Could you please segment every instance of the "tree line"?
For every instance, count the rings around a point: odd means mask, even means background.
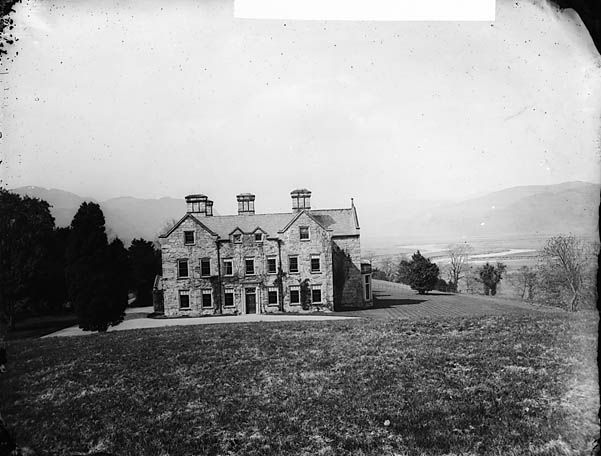
[[[130,292],[134,295],[137,306],[152,305],[152,287],[155,275],[160,274],[161,265],[160,252],[151,241],[135,238],[127,249],[118,237],[109,242],[106,231],[104,215],[99,205],[92,202],[85,202],[81,204],[69,227],[56,227],[47,202],[36,198],[24,197],[0,188],[0,319],[13,329],[17,319],[35,315],[45,315],[74,311],[80,327],[85,330],[106,331],[110,325],[115,325],[123,320]]]
[[[507,288],[513,290],[513,296],[533,303],[556,306],[572,311],[594,307],[596,300],[596,281],[598,254],[599,246],[571,234],[554,236],[546,240],[544,247],[537,252],[536,266],[522,266],[515,270],[509,271],[506,264],[499,262],[493,264],[488,262],[479,266],[473,265],[470,260],[473,249],[468,243],[450,245],[446,252],[448,256],[442,268],[423,256],[418,250],[410,259],[404,258],[396,260],[389,258],[382,261],[373,270],[373,278],[407,284],[421,294],[434,290],[450,292],[482,293],[486,295],[496,296],[501,280],[507,281]],[[443,269],[446,274],[446,280],[442,277]]]

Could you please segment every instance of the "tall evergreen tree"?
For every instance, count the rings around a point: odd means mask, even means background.
[[[108,251],[107,264],[109,278],[111,285],[113,303],[119,307],[123,307],[123,312],[127,306],[128,300],[128,296],[131,280],[131,267],[127,249],[124,247],[123,243],[119,238],[115,238],[108,246]]]
[[[152,305],[152,289],[155,276],[161,273],[161,262],[160,251],[155,248],[153,242],[142,239],[134,239],[129,248],[129,257],[131,266],[132,278],[132,287],[136,294],[136,306],[148,306]]]
[[[8,320],[10,326],[14,328],[14,322],[19,306],[27,298],[31,298],[34,294],[36,274],[41,267],[46,256],[49,242],[54,226],[54,219],[50,213],[48,202],[34,198],[23,197],[0,188],[0,318]]]
[[[119,251],[124,250],[121,241],[115,242],[109,247],[106,234],[104,216],[98,204],[83,202],[73,219],[66,255],[67,263],[66,274],[69,297],[74,305],[80,329],[105,332],[109,326],[118,324],[123,320],[127,301],[127,291],[123,300],[123,278],[117,276],[124,271],[122,262],[123,254]]]
[[[406,259],[402,259],[399,264],[397,270],[397,274],[396,274],[398,282],[408,285],[410,284],[411,270],[411,262],[407,261]]]
[[[63,310],[68,299],[65,275],[66,261],[66,250],[70,231],[69,227],[54,228],[48,244],[48,248],[45,257],[37,271],[35,280],[37,285],[34,290],[35,300],[35,311],[42,313],[55,313]]]

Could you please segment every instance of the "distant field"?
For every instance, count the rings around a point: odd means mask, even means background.
[[[596,360],[596,315],[551,313],[489,317],[378,321],[361,320],[313,323],[240,324],[141,330],[77,338],[14,341],[9,344],[9,373],[0,378],[0,400],[2,414],[22,445],[29,445],[41,454],[56,455],[103,449],[118,455],[188,455],[197,454],[250,455],[441,455],[445,454],[540,455],[588,454],[599,431],[597,416],[599,405]]]
[[[540,252],[546,241],[552,235],[534,235],[530,236],[508,236],[504,238],[489,238],[485,237],[459,240],[468,242],[473,249],[468,262],[474,269],[488,262],[493,264],[499,262],[507,266],[506,278],[524,266],[535,268],[540,264]],[[446,272],[449,262],[448,249],[455,241],[439,240],[432,241],[425,239],[421,241],[414,240],[408,244],[392,243],[385,245],[380,245],[376,248],[367,248],[362,253],[366,258],[371,259],[374,267],[379,268],[390,260],[397,262],[404,257],[408,259],[417,250],[437,264],[441,270],[441,276],[445,281],[448,277]],[[498,290],[498,296],[515,297],[519,294],[510,280],[503,279],[500,284]],[[590,242],[597,241],[591,238],[586,240]]]
[[[524,256],[526,260],[536,255],[536,251],[540,250],[551,235],[517,235],[500,238],[493,238],[487,237],[456,239],[434,240],[427,239],[415,240],[406,243],[400,242],[376,243],[370,244],[363,242],[363,255],[379,259],[404,255],[409,256],[419,249],[421,253],[431,258],[446,257],[450,245],[465,242],[469,243],[473,249],[473,256],[488,255],[492,258],[499,258],[516,259]],[[498,255],[504,253],[508,255]]]

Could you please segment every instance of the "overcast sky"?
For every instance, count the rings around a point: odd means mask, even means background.
[[[235,213],[235,193],[250,192],[257,194],[257,212],[289,209],[289,191],[301,186],[313,190],[313,207],[347,207],[350,196],[363,205],[413,198],[434,199],[457,198],[517,185],[558,183],[571,180],[600,181],[601,60],[579,18],[535,1],[497,1],[496,22],[342,22],[234,19],[231,1],[110,1],[26,1],[15,6],[15,34],[20,40],[9,50],[15,61],[2,64],[2,115],[3,185],[10,187],[29,185],[58,188],[101,199],[123,195],[154,198],[200,192],[211,196],[219,213]]]

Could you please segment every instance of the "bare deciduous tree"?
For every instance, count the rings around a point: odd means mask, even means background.
[[[568,290],[571,297],[567,308],[571,311],[576,311],[582,296],[585,278],[586,266],[589,259],[589,249],[585,242],[577,238],[573,235],[560,235],[548,239],[544,247],[541,252],[541,257],[543,264],[541,271],[544,277],[551,278],[547,282],[553,281],[557,285]]]
[[[153,242],[156,248],[160,250],[161,246],[160,248],[159,236],[168,232],[176,225],[179,220],[178,220],[174,218],[170,218],[172,219],[165,220],[161,228],[153,240]]]
[[[517,271],[508,276],[508,278],[515,288],[516,294],[521,300],[533,301],[535,297],[535,292],[537,285],[537,272],[528,266],[525,265],[520,267]]]
[[[479,277],[476,269],[472,266],[468,264],[466,269],[464,278],[465,280],[466,292],[469,294],[476,294],[477,292],[476,288],[480,286]]]
[[[397,270],[399,261],[400,261],[399,257],[387,257],[381,262],[381,267],[382,271],[386,274],[387,280],[394,282],[396,282],[397,278]]]
[[[449,284],[452,290],[457,291],[459,280],[463,278],[468,267],[469,261],[469,256],[473,250],[470,244],[466,242],[462,243],[449,246],[448,252],[450,260],[448,272]]]

